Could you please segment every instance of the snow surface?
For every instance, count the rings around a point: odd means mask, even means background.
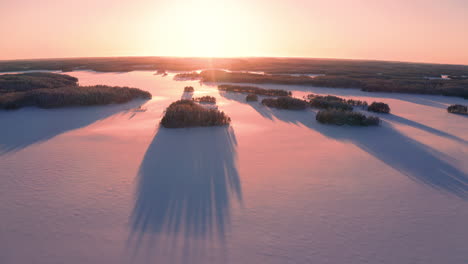
[[[181,82],[142,71],[126,73],[98,73],[79,71],[68,73],[79,78],[82,85],[101,84],[139,87],[150,91],[154,98],[149,101],[134,101],[123,105],[45,110],[30,108],[0,113],[2,127],[0,134],[0,264],[42,263],[381,263],[468,263],[468,121],[467,117],[446,113],[448,104],[467,103],[462,99],[449,97],[361,92],[357,90],[316,88],[298,86],[260,85],[264,87],[290,89],[296,97],[312,92],[389,103],[392,115],[379,115],[384,121],[380,127],[361,128],[318,125],[313,110],[303,112],[271,110],[256,102],[246,104],[244,95],[217,92],[216,86],[191,81]],[[211,95],[217,98],[219,108],[232,118],[232,127],[226,128],[159,129],[158,124],[164,110],[171,102],[180,99],[186,85],[195,86],[195,96]]]

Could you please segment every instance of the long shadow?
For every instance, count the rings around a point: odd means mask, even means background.
[[[461,138],[440,130],[433,128],[417,122],[398,116],[391,114],[389,115],[380,115],[381,118],[392,122],[396,122],[401,124],[419,129],[438,136],[447,138],[458,142],[464,144],[468,144],[468,142],[465,140]]]
[[[0,118],[3,129],[0,129],[0,156],[12,152],[18,151],[29,146],[43,142],[63,133],[87,126],[98,121],[119,113],[124,113],[135,107],[143,104],[147,100],[134,100],[128,103],[100,106],[79,107],[55,109],[41,109],[33,107],[29,108],[25,108],[13,111],[0,111]]]
[[[208,241],[223,241],[230,214],[231,201],[242,201],[241,186],[236,163],[236,140],[232,128],[228,127],[176,129],[166,129],[161,127],[149,146],[139,169],[135,204],[131,219],[132,232],[129,238],[134,255],[145,243],[148,249],[152,249],[156,243],[164,238],[171,240],[163,242],[169,250],[176,251],[180,250],[191,251],[191,241],[197,240],[197,246]],[[145,242],[150,239],[150,244]]]
[[[468,176],[463,172],[450,163],[451,157],[404,135],[399,132],[390,125],[385,124],[380,127],[370,127],[366,128],[358,127],[338,127],[319,124],[315,119],[315,114],[311,111],[298,112],[275,110],[271,110],[275,117],[286,122],[299,123],[328,137],[337,140],[350,142],[367,152],[388,165],[415,180],[422,182],[440,190],[446,191],[464,199],[468,199]]]
[[[468,175],[450,163],[454,158],[449,156],[406,136],[398,131],[390,124],[386,122],[378,127],[343,127],[319,124],[315,119],[315,112],[311,110],[301,111],[280,110],[264,107],[259,104],[258,107],[263,107],[262,111],[268,111],[270,115],[281,121],[305,126],[322,134],[327,137],[340,141],[350,142],[362,149],[396,170],[419,182],[421,182],[435,188],[455,195],[463,199],[468,199]],[[244,100],[239,102],[246,103]],[[457,160],[461,162],[464,160]]]

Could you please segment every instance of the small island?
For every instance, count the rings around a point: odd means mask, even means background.
[[[225,113],[216,109],[206,108],[197,103],[192,100],[178,100],[178,101],[171,103],[165,111],[165,113],[161,121],[161,125],[166,128],[175,128],[198,127],[221,126],[225,126],[230,124],[231,120]]]
[[[368,106],[367,110],[372,112],[383,113],[387,114],[390,113],[390,108],[387,104],[380,102],[373,102],[372,104]]]
[[[454,105],[450,105],[447,109],[448,112],[451,113],[464,115],[468,115],[468,107],[464,105],[456,104]]]

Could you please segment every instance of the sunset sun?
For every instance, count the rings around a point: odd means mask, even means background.
[[[232,1],[228,2],[209,0],[202,0],[200,1],[186,2],[182,3],[177,1],[167,6],[169,16],[163,16],[158,19],[158,24],[172,21],[165,37],[169,37],[173,41],[170,48],[174,53],[183,56],[212,57],[224,57],[241,56],[249,54],[249,47],[257,44],[251,42],[254,36],[255,20],[254,15],[250,15],[251,11],[246,9],[237,2]],[[176,13],[176,17],[172,16]]]

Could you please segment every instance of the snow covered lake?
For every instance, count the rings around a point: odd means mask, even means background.
[[[253,263],[379,263],[468,264],[468,117],[446,113],[449,104],[468,104],[466,100],[452,97],[362,92],[358,90],[316,88],[300,86],[258,85],[262,87],[287,89],[300,98],[309,92],[389,103],[392,115],[379,115],[383,120],[381,127],[343,127],[322,125],[316,122],[314,111],[271,110],[256,102],[246,104],[244,95],[218,92],[216,86],[192,81],[174,81],[171,73],[168,77],[156,76],[152,72],[104,73],[77,71],[68,74],[78,77],[81,85],[101,84],[136,87],[152,92],[153,100],[135,101],[122,105],[47,110],[34,108],[0,112],[0,264],[42,263]],[[195,87],[194,96],[211,95],[217,97],[219,109],[231,116],[232,126],[227,128],[158,129],[165,107],[182,96],[184,85]]]

